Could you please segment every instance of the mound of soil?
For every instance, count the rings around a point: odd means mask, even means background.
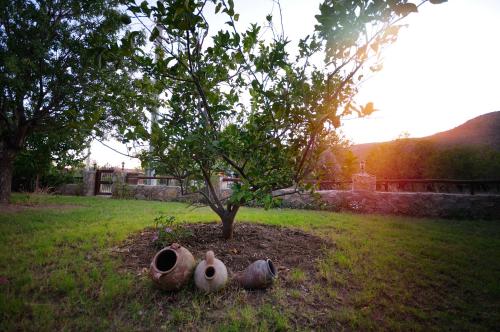
[[[192,252],[197,262],[204,259],[206,251],[213,250],[216,257],[222,261],[228,269],[230,280],[234,273],[242,271],[255,260],[270,258],[278,271],[278,280],[269,290],[244,291],[244,302],[258,306],[264,303],[271,303],[296,313],[293,319],[297,325],[318,327],[326,323],[324,318],[335,305],[316,293],[323,293],[327,283],[319,274],[317,262],[323,258],[328,249],[333,247],[332,243],[324,239],[297,229],[239,222],[235,226],[234,238],[226,241],[221,237],[222,231],[220,224],[212,223],[205,224],[199,223],[185,225],[193,234],[177,242]],[[132,235],[120,247],[111,249],[114,254],[122,257],[123,269],[136,275],[141,278],[147,278],[151,261],[157,251],[152,240],[155,234],[154,229],[146,229],[141,232]],[[194,292],[170,293],[159,291],[155,299],[157,307],[171,307],[174,302],[176,307],[189,311]],[[234,298],[241,297],[242,290],[231,282],[226,289],[218,295],[222,302],[206,308],[210,314],[217,316],[216,311],[225,312],[227,308],[234,305]]]
[[[192,235],[177,242],[192,252],[197,261],[204,259],[206,251],[213,250],[217,258],[224,262],[230,274],[243,270],[254,261],[260,259],[271,259],[278,270],[278,277],[286,283],[288,271],[297,268],[312,275],[316,273],[316,263],[323,255],[325,248],[331,247],[331,243],[317,236],[299,230],[281,227],[244,223],[238,223],[235,227],[234,239],[226,240],[221,237],[221,225],[213,223],[185,225],[191,231]],[[118,251],[126,253],[125,266],[127,270],[137,272],[149,267],[153,257],[158,250],[154,246],[152,240],[155,234],[154,229],[147,229],[127,239]]]

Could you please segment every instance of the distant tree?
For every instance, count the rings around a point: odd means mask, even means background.
[[[315,31],[299,41],[297,55],[290,56],[290,42],[277,27],[280,21],[268,14],[266,28],[269,32],[267,39],[261,26],[253,24],[244,31],[236,29],[240,14],[236,12],[233,0],[167,0],[156,4],[128,2],[129,10],[148,32],[149,39],[156,43],[149,54],[146,49],[134,50],[134,57],[163,89],[168,108],[160,115],[159,128],[167,132],[165,146],[156,150],[169,158],[170,147],[177,149],[187,158],[191,158],[197,173],[203,177],[207,188],[200,192],[213,210],[221,218],[223,237],[232,238],[235,217],[240,207],[248,201],[257,200],[272,205],[274,189],[291,187],[300,188],[304,178],[310,175],[326,146],[325,141],[339,126],[341,117],[354,113],[366,115],[374,111],[372,103],[359,107],[353,101],[362,72],[380,70],[380,53],[384,46],[394,42],[401,27],[398,23],[404,16],[417,11],[417,6],[404,0],[378,1],[325,1],[321,4]],[[235,173],[241,180],[233,186],[232,195],[228,198],[220,197],[211,177],[222,168]],[[210,11],[227,23],[223,29],[214,33],[206,14]],[[324,58],[324,63],[316,63],[313,59]]]
[[[157,141],[154,137],[150,144],[155,147],[153,151],[144,151],[140,155],[141,162],[144,167],[148,167],[155,170],[156,174],[160,174],[174,177],[177,181],[180,187],[182,196],[188,193],[190,189],[190,180],[203,179],[198,173],[195,165],[192,159],[184,154],[181,149],[180,146],[173,144],[171,140],[165,140]]]
[[[418,139],[401,138],[394,141],[380,144],[369,151],[367,159],[367,171],[375,175],[379,178],[395,179],[400,178],[415,179],[430,178],[453,179],[498,179],[500,172],[500,153],[488,147],[476,146],[470,146],[440,147],[429,141]]]
[[[84,128],[72,128],[68,126],[64,126],[60,130],[45,133],[35,132],[27,137],[24,149],[17,154],[14,164],[13,181],[13,185],[14,189],[31,190],[38,190],[42,186],[55,186],[60,182],[56,181],[46,181],[49,176],[57,174],[57,170],[61,170],[71,166],[73,168],[81,166],[92,137],[88,135],[88,131],[80,130]]]
[[[321,146],[319,150],[323,151],[318,158],[317,163],[311,171],[308,177],[317,181],[334,181],[338,179],[340,173],[339,156],[339,152],[346,143],[343,138],[339,136],[336,132],[332,132],[320,142]]]
[[[10,196],[13,166],[16,158],[26,147],[26,142],[31,138],[31,148],[35,146],[41,149],[38,153],[47,153],[47,157],[56,152],[44,145],[41,137],[51,137],[49,141],[63,144],[76,138],[73,145],[80,143],[81,136],[102,136],[125,119],[134,122],[141,113],[130,112],[136,107],[140,107],[146,95],[138,94],[142,87],[141,78],[132,76],[135,66],[121,58],[122,52],[118,45],[119,37],[123,35],[125,43],[131,40],[122,28],[130,19],[118,10],[118,0],[32,0],[1,1],[0,8],[0,203],[8,202]],[[123,136],[129,131],[123,123],[119,128]],[[78,133],[77,137],[67,136],[68,129]]]
[[[353,175],[358,169],[358,160],[350,148],[350,143],[343,138],[336,135],[332,135],[331,138],[326,139],[328,145],[324,150],[318,160],[318,164],[313,171],[312,177],[319,182],[324,181],[350,181]]]
[[[475,146],[463,146],[444,149],[431,156],[428,164],[429,166],[426,172],[427,176],[433,178],[462,179],[500,179],[500,152],[487,147]]]
[[[341,169],[339,181],[351,181],[352,177],[359,169],[359,163],[358,159],[351,150],[347,148],[343,148],[340,152],[339,164],[341,165]]]
[[[414,179],[423,178],[427,172],[432,158],[437,151],[435,146],[430,142],[423,140],[418,140],[407,138],[400,138],[395,141],[379,144],[369,151],[366,162],[367,171],[375,175],[379,178],[390,178],[394,179],[401,178]]]

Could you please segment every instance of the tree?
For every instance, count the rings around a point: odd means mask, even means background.
[[[53,186],[64,182],[53,181],[51,175],[58,175],[58,170],[62,170],[68,167],[81,167],[86,156],[85,152],[89,146],[92,137],[87,134],[92,128],[83,129],[84,123],[79,128],[73,127],[65,126],[56,131],[48,132],[44,133],[36,132],[27,137],[24,149],[18,153],[14,164],[13,181],[13,189],[32,190],[36,191],[40,189],[40,185],[48,185]],[[45,181],[49,177],[51,181]],[[61,180],[65,180],[63,175]]]
[[[426,177],[437,178],[460,179],[483,179],[498,180],[500,172],[500,152],[493,149],[487,146],[457,146],[439,149],[438,153],[428,156],[429,160],[426,172]]]
[[[332,133],[323,143],[325,147],[324,151],[319,158],[317,163],[311,175],[310,176],[316,180],[316,182],[320,184],[319,188],[332,189],[331,185],[325,183],[321,186],[321,182],[326,181],[336,181],[334,182],[349,181],[352,179],[352,175],[357,171],[358,165],[357,157],[354,154],[350,149],[351,143],[342,136],[340,136],[336,133]]]
[[[140,94],[143,86],[142,78],[133,76],[134,70],[132,63],[121,58],[120,37],[127,43],[131,38],[123,29],[129,18],[117,9],[118,2],[114,0],[39,0],[34,1],[14,0],[0,2],[0,199],[0,203],[7,203],[10,196],[13,164],[18,154],[25,149],[27,140],[33,135],[58,136],[50,141],[72,140],[65,133],[77,132],[79,137],[101,137],[116,125],[123,135],[129,131],[123,124],[123,120],[134,122],[135,117],[143,115],[129,111],[143,105],[148,94]],[[43,140],[38,140],[39,148]]]
[[[232,237],[235,217],[240,207],[250,200],[260,200],[269,205],[273,202],[273,193],[276,189],[292,187],[299,191],[305,177],[311,173],[325,146],[324,142],[339,125],[341,117],[354,113],[364,116],[373,112],[373,103],[358,107],[353,100],[362,73],[369,69],[376,71],[380,69],[380,54],[384,46],[394,42],[401,27],[398,23],[402,18],[417,10],[417,6],[404,0],[379,1],[365,0],[344,2],[328,0],[321,4],[315,31],[301,39],[297,46],[298,51],[292,57],[290,41],[276,28],[275,19],[268,14],[266,29],[271,32],[266,39],[260,26],[254,23],[242,32],[236,28],[239,17],[232,0],[169,0],[151,5],[145,1],[138,5],[131,1],[127,2],[129,10],[148,32],[150,41],[156,41],[149,54],[145,49],[135,49],[134,56],[148,74],[154,77],[165,93],[167,109],[159,115],[159,127],[168,133],[166,145],[178,149],[186,158],[190,158],[205,182],[206,188],[199,192],[221,219],[223,236],[227,239]],[[227,198],[221,197],[212,180],[212,175],[221,169],[230,169],[241,180],[234,185],[232,195]],[[224,19],[226,27],[216,32],[210,30],[209,11]],[[315,62],[320,55],[324,57],[324,63]],[[169,158],[167,148],[164,157]]]
[[[153,148],[151,151],[144,151],[140,155],[141,163],[155,170],[156,174],[168,175],[174,177],[177,181],[181,190],[181,195],[185,195],[189,192],[190,186],[190,181],[201,178],[197,174],[196,167],[190,157],[185,155],[178,145],[174,144],[163,136],[152,135],[150,143]]]
[[[462,179],[496,179],[500,173],[500,153],[487,146],[470,146],[466,145],[456,146],[447,146],[439,145],[429,140],[421,139],[400,138],[394,141],[378,144],[369,151],[367,159],[367,170],[379,178],[394,179],[453,179],[457,180]]]
[[[432,142],[425,140],[413,139],[406,137],[402,137],[390,142],[382,143],[377,145],[369,151],[367,158],[367,171],[375,175],[379,178],[394,179],[417,179],[424,178],[428,172],[432,158],[438,151],[436,147]]]

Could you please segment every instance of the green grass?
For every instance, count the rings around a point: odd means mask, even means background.
[[[249,330],[288,330],[307,329],[285,305],[287,295],[298,301],[300,293],[295,289],[288,290],[279,284],[270,291],[269,301],[255,307],[247,304],[243,290],[228,304],[216,296],[197,295],[187,310],[171,307],[155,308],[154,299],[162,294],[152,289],[148,278],[119,272],[120,261],[109,254],[109,249],[122,241],[132,233],[152,225],[153,220],[160,212],[176,216],[179,221],[200,222],[218,220],[208,208],[190,209],[185,204],[96,198],[52,196],[36,196],[15,194],[14,201],[35,204],[70,204],[82,206],[72,209],[30,209],[14,213],[0,213],[0,276],[8,278],[8,283],[0,286],[0,330],[88,330],[97,331],[116,330],[201,329],[230,331]],[[456,330],[494,330],[500,326],[500,221],[436,220],[295,210],[268,210],[243,208],[236,218],[241,221],[256,222],[300,228],[332,240],[336,245],[318,264],[318,274],[329,284],[327,289],[319,287],[309,290],[313,293],[336,302],[335,309],[318,309],[322,316],[320,329]],[[290,273],[292,282],[298,286],[309,277],[303,270],[295,269]],[[203,320],[210,320],[210,324],[204,325]],[[212,312],[207,307],[218,308]]]
[[[296,284],[300,284],[304,282],[307,279],[306,274],[305,272],[298,268],[294,268],[291,270],[290,277],[291,281]]]

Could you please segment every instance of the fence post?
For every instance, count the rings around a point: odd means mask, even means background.
[[[128,173],[127,173],[123,171],[121,172],[116,172],[113,174],[112,195],[113,196],[119,198],[126,198],[129,196],[126,192],[127,185],[128,181]]]
[[[94,194],[96,178],[96,171],[94,170],[87,170],[83,171],[83,180],[82,178],[83,184],[83,195],[86,196],[93,196]]]

